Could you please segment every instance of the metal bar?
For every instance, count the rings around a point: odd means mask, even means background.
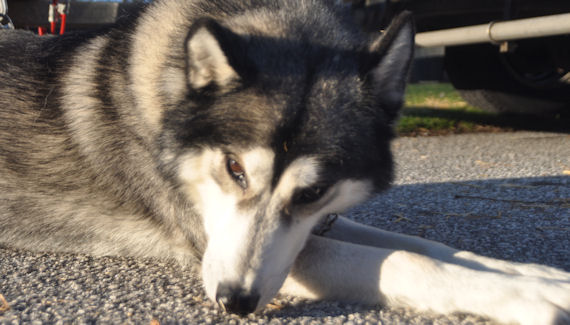
[[[500,22],[492,22],[486,24],[419,33],[416,36],[416,45],[422,47],[430,47],[459,45],[489,42],[496,43],[510,40],[570,34],[570,13],[531,18]]]

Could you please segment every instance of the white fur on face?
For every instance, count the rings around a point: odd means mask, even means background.
[[[184,189],[202,217],[208,240],[207,247],[202,260],[202,273],[205,289],[210,299],[215,300],[216,290],[220,283],[229,283],[239,286],[247,292],[257,293],[261,296],[258,308],[262,307],[271,300],[280,288],[296,257],[305,244],[311,230],[321,217],[329,213],[341,211],[367,198],[371,186],[368,182],[349,180],[339,182],[330,188],[322,198],[308,207],[291,207],[290,202],[296,190],[309,187],[319,180],[319,167],[317,159],[307,156],[301,157],[292,162],[285,170],[273,191],[271,187],[274,165],[274,153],[268,148],[256,148],[234,153],[235,157],[246,171],[248,187],[244,191],[228,174],[226,166],[227,157],[221,150],[205,149],[200,152],[189,153],[181,161],[179,174],[181,179],[185,185]],[[288,221],[283,220],[284,209],[292,213]]]

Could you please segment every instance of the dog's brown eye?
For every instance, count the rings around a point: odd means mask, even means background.
[[[230,158],[229,163],[229,168],[231,172],[235,175],[241,175],[245,173],[242,166],[234,160]]]
[[[245,175],[245,171],[244,169],[236,160],[229,158],[227,161],[227,168],[228,172],[237,183],[243,188],[247,188],[247,183]]]
[[[321,186],[316,186],[308,188],[297,191],[293,196],[292,203],[298,205],[303,204],[307,204],[315,202],[321,198],[327,191],[327,187]]]

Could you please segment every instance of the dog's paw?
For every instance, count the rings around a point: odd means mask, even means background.
[[[570,315],[567,310],[565,310],[558,306],[549,302],[539,301],[526,301],[530,304],[521,304],[513,308],[508,308],[517,315],[512,314],[509,316],[505,315],[502,317],[498,317],[498,320],[505,323],[517,323],[521,325],[534,325],[538,324],[551,325],[566,325],[570,324]]]
[[[544,265],[527,263],[520,263],[500,261],[504,263],[503,269],[506,273],[525,276],[534,277],[563,282],[570,283],[570,273],[564,271],[556,268]]]
[[[512,298],[505,302],[505,310],[497,318],[505,323],[516,322],[522,325],[545,324],[567,325],[570,324],[570,284],[553,281],[533,281],[519,288],[513,295]]]
[[[570,324],[570,317],[568,313],[562,310],[553,308],[550,307],[543,310],[536,310],[536,314],[529,315],[529,314],[523,315],[524,319],[521,319],[520,324],[523,325],[534,325],[538,324],[553,325],[566,325]],[[537,314],[541,312],[543,314]]]
[[[506,274],[525,276],[561,281],[570,283],[570,273],[553,267],[537,264],[511,262],[478,255],[468,251],[460,251],[454,254],[455,257],[463,260],[478,263],[487,268]]]
[[[538,277],[546,279],[550,279],[570,283],[570,273],[551,267],[543,265],[535,264],[520,264],[516,263],[518,264],[513,264],[513,268],[518,274],[528,276]]]

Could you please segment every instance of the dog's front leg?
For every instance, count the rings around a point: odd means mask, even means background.
[[[513,322],[523,324],[555,324],[559,320],[569,321],[570,299],[570,284],[531,277],[509,275],[492,272],[478,271],[465,267],[447,263],[408,251],[384,249],[354,244],[312,235],[305,247],[298,257],[282,289],[282,293],[315,299],[330,299],[396,306],[412,307],[419,310],[441,313],[466,312],[487,316],[503,322]]]
[[[327,232],[322,235],[326,237],[357,244],[397,250],[404,250],[424,255],[449,263],[468,267],[475,270],[500,272],[509,274],[541,277],[546,279],[550,279],[570,282],[570,274],[561,270],[543,265],[517,263],[500,260],[482,256],[466,251],[461,251],[450,247],[443,244],[419,237],[396,233],[358,223],[342,216],[338,216]]]

